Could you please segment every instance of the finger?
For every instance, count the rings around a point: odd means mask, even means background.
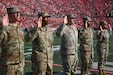
[[[2,19],[3,26],[8,26],[9,22],[8,15],[7,13],[3,18],[3,21]]]
[[[101,25],[100,28],[101,32],[103,30]]]
[[[68,20],[67,21],[67,16],[65,16],[64,19],[64,24],[67,24]]]
[[[42,21],[42,16],[40,16],[38,20],[41,21]]]
[[[110,27],[111,27],[109,23],[108,25]]]
[[[88,21],[86,19],[85,24],[86,29],[88,25]]]
[[[67,16],[66,17],[65,15],[64,20],[67,20]]]
[[[38,23],[38,27],[39,29],[42,25],[42,21],[39,20]]]

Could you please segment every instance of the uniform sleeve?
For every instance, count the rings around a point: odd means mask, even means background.
[[[80,39],[84,37],[82,36],[86,35],[84,33],[84,29],[83,28],[79,30],[78,36]]]
[[[94,60],[94,43],[93,39],[94,35],[93,30],[91,28],[92,36],[92,53],[91,57],[92,59],[92,63]]]
[[[25,38],[27,42],[31,42],[36,38],[37,34],[37,30],[35,29],[32,30],[26,34]]]
[[[52,32],[52,47],[54,44],[54,36]]]
[[[103,38],[101,31],[97,31],[96,36],[98,41],[101,42]]]
[[[110,25],[108,31],[111,36],[112,34],[112,27]]]
[[[76,50],[78,50],[78,30],[76,30],[76,35],[75,33],[76,37]]]
[[[62,37],[65,32],[65,25],[61,25],[56,31],[56,36],[61,37]]]
[[[2,48],[2,44],[4,37],[5,37],[4,32],[1,28],[0,31],[0,59],[1,57]]]

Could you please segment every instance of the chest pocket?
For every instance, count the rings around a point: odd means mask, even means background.
[[[9,40],[15,41],[18,37],[17,34],[18,36],[16,29],[10,28],[12,29],[8,29],[7,34],[9,36],[7,36]]]
[[[90,32],[85,30],[84,33],[84,38],[87,39],[90,37],[91,37]]]
[[[65,30],[65,38],[69,38],[68,39],[74,35],[73,32],[73,30],[69,29],[68,28],[66,32]]]

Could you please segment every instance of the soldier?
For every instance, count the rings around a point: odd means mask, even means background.
[[[48,17],[51,17],[46,13],[39,13],[38,16],[39,16],[38,23],[37,27],[33,29],[26,35],[26,39],[28,42],[32,42],[32,49],[33,47],[31,59],[32,61],[32,65],[33,75],[53,75],[53,41],[54,41],[53,37],[53,33],[48,26]]]
[[[64,24],[63,24],[57,29],[56,34],[57,36],[61,38],[61,46],[60,51],[62,59],[63,71],[64,75],[76,75],[76,72],[78,64],[78,52],[77,48],[78,40],[78,33],[77,29],[74,25],[74,21],[72,20],[76,17],[72,14],[69,14],[65,16],[64,19]]]
[[[90,26],[91,24],[90,25],[91,19],[90,17],[84,17],[83,20],[84,26],[83,27],[79,32],[80,46],[79,48],[80,50],[81,66],[81,75],[89,75],[90,71],[92,67],[93,61],[93,32]]]
[[[96,34],[97,38],[97,46],[96,44],[98,58],[98,65],[99,75],[107,75],[104,71],[104,67],[107,60],[109,49],[109,35],[107,23],[106,21],[101,21],[99,26],[99,30],[97,32],[97,36]]]
[[[0,34],[0,45],[1,49],[0,50],[1,50],[0,65],[0,75],[24,75],[24,35],[22,30],[18,24],[17,23],[18,19],[19,21],[20,13],[19,14],[20,10],[19,11],[18,7],[14,6],[11,6],[7,8],[8,17],[5,19],[3,19],[3,20],[3,24]],[[9,21],[9,22],[5,20],[8,19]],[[8,23],[4,23],[4,22],[6,22]],[[5,25],[6,24],[8,25]]]

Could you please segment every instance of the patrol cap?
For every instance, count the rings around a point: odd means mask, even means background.
[[[11,6],[7,8],[7,13],[13,13],[20,12],[20,9],[16,6]]]
[[[100,25],[106,25],[108,23],[105,21],[100,21]]]
[[[42,13],[42,17],[49,17],[51,16],[47,13]]]
[[[48,13],[44,12],[43,11],[40,15],[45,18],[47,17],[51,17],[50,16]]]
[[[67,18],[71,18],[71,19],[75,18],[74,14],[67,14]]]
[[[83,21],[87,21],[85,20],[89,21],[92,21],[90,17],[83,17]]]

